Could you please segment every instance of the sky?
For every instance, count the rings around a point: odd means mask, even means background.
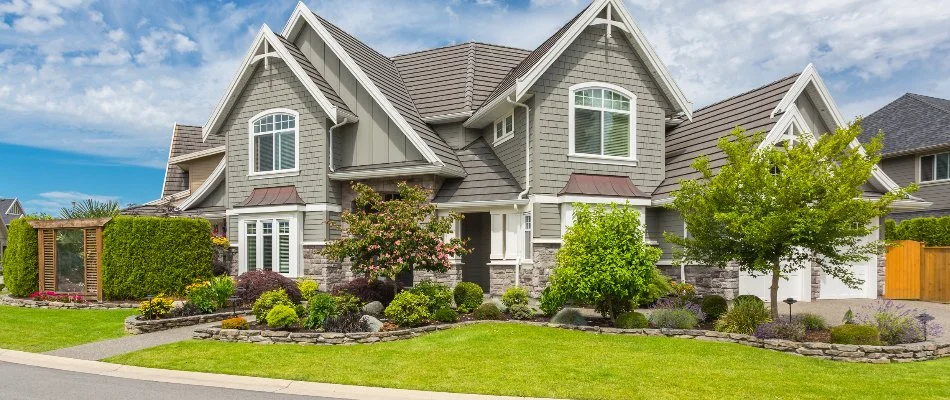
[[[89,198],[139,204],[159,197],[173,123],[203,125],[228,85],[262,23],[279,32],[295,6],[295,1],[257,0],[228,1],[0,0],[0,118],[6,129],[0,130],[0,197],[19,197],[28,212],[56,213],[70,202]],[[810,62],[816,65],[846,118],[866,115],[907,92],[950,98],[950,11],[945,0],[892,1],[886,0],[801,0],[793,4],[757,0],[703,1],[625,0],[628,9],[695,109],[800,71]],[[588,3],[580,0],[450,0],[308,1],[306,5],[388,56],[472,40],[533,49]]]

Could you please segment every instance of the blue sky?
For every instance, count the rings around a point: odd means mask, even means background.
[[[147,202],[159,193],[173,122],[202,125],[232,77],[254,34],[263,23],[280,32],[296,1],[244,1],[0,0],[0,113],[6,129],[0,130],[0,197],[21,197],[28,211],[57,212],[59,207],[84,198],[115,199],[122,204]],[[627,0],[627,7],[696,108],[802,70],[810,61],[816,64],[846,117],[868,114],[907,91],[950,99],[950,7],[938,0],[903,2],[876,0],[801,0],[794,6],[758,0],[701,1]],[[474,40],[532,49],[587,4],[580,0],[421,0],[349,1],[306,1],[309,7],[388,55]]]

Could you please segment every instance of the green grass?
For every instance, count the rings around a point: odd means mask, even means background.
[[[104,360],[109,362],[148,367],[358,385],[451,392],[544,397],[599,399],[673,399],[686,398],[797,399],[842,398],[950,398],[950,359],[916,363],[883,365],[857,364],[812,359],[734,344],[656,337],[615,336],[530,326],[498,323],[477,325],[429,334],[416,339],[368,345],[337,346],[264,345],[205,341],[186,341],[131,353]]]
[[[0,306],[0,348],[33,352],[43,352],[105,339],[121,337],[125,335],[123,324],[124,319],[135,312],[134,310],[80,310],[38,309],[4,306]]]

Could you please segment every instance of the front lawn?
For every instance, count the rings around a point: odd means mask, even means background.
[[[107,339],[125,336],[123,322],[126,317],[135,313],[135,310],[85,310],[39,309],[4,306],[0,306],[0,348],[34,352],[42,352]]]
[[[950,398],[946,377],[950,372],[950,359],[908,364],[876,365],[825,361],[732,344],[660,337],[615,336],[522,325],[497,323],[476,325],[433,333],[416,339],[368,345],[332,346],[264,345],[202,341],[181,342],[110,358],[108,362],[149,367],[346,384],[423,390],[523,396],[596,399],[763,398],[778,399],[859,398]]]

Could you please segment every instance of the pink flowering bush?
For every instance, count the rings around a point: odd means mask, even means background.
[[[37,301],[48,301],[68,303],[83,303],[85,301],[81,295],[62,293],[58,293],[51,291],[38,291],[29,295],[29,299]]]
[[[353,271],[374,278],[382,276],[394,279],[400,272],[410,269],[444,272],[450,267],[452,259],[468,253],[463,240],[456,238],[446,241],[445,236],[451,232],[454,223],[463,217],[454,212],[446,216],[438,216],[434,205],[428,201],[431,191],[401,182],[397,185],[399,194],[395,200],[386,200],[367,185],[355,182],[353,189],[356,194],[355,210],[342,212],[342,223],[330,222],[343,232],[341,239],[329,243],[322,252],[324,256],[334,260],[351,259]]]

